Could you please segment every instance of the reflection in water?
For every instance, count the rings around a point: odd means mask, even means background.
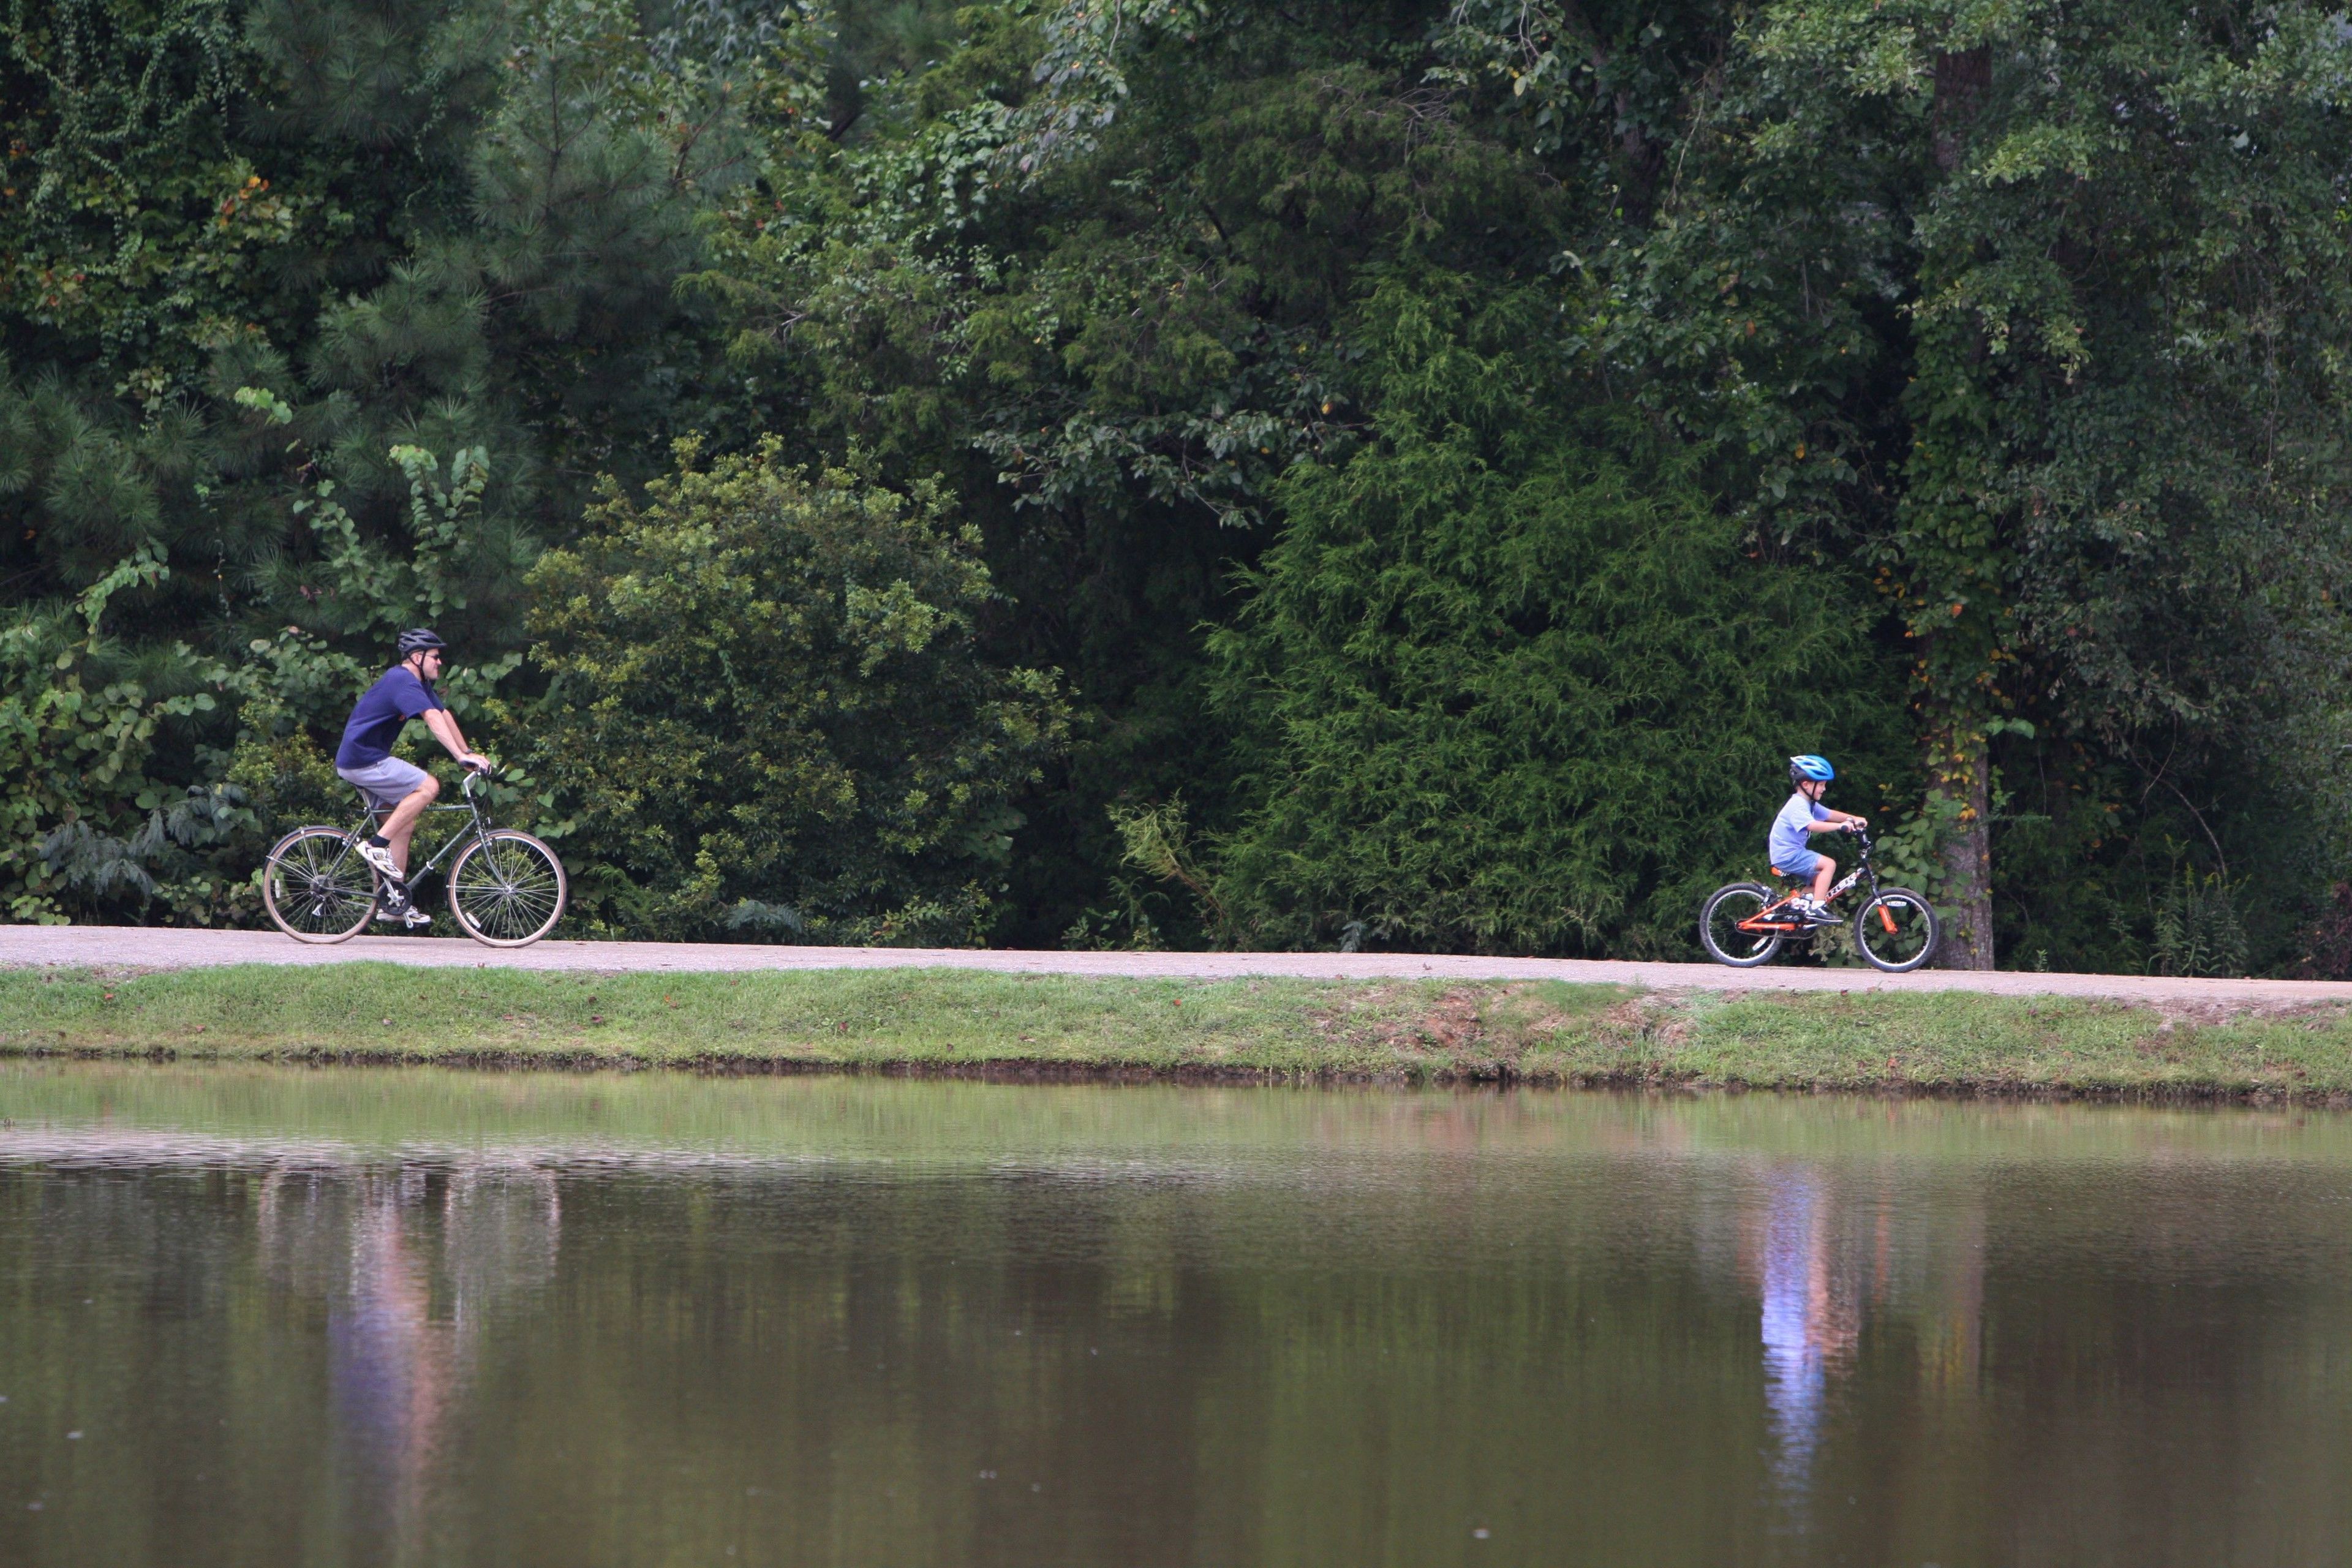
[[[375,1484],[365,1489],[359,1507],[378,1516],[368,1523],[394,1544],[394,1560],[413,1560],[435,1440],[451,1395],[453,1353],[447,1324],[432,1321],[425,1265],[402,1231],[401,1182],[369,1182],[352,1209],[349,1290],[329,1317],[331,1387],[358,1470]]]
[[[1749,1189],[1743,1272],[1757,1299],[1772,1487],[1790,1529],[1808,1528],[1815,1462],[1869,1323],[1888,1319],[1908,1327],[1923,1391],[1972,1389],[1981,1328],[1985,1210],[1980,1188],[1940,1194],[1932,1216],[1901,1212],[1922,1202],[1916,1180],[1906,1180],[1889,1161],[1868,1168],[1777,1163],[1763,1167]]]
[[[383,1545],[390,1563],[421,1562],[444,1426],[452,1416],[488,1309],[499,1299],[533,1291],[555,1274],[561,1223],[561,1194],[551,1172],[476,1158],[437,1170],[408,1165],[386,1170],[270,1169],[260,1184],[256,1237],[266,1271],[291,1291],[324,1298],[330,1390],[344,1465],[356,1483],[348,1494],[355,1522]]]
[[[1757,1299],[1773,1491],[1792,1531],[1810,1528],[1817,1456],[1854,1369],[1865,1329],[1880,1321],[1900,1327],[1924,1393],[1968,1396],[1975,1392],[1985,1292],[1985,1191],[1974,1184],[1937,1190],[1892,1162],[1840,1163],[1772,1162],[1756,1174],[1743,1220],[1745,1276]]]
[[[1598,1564],[2231,1564],[2352,1560],[2352,1118],[1556,1095],[1010,1087],[845,1079],[780,1081],[0,1068],[0,1563],[58,1564],[739,1563],[1191,1568],[1445,1563]]]
[[[1833,1250],[1829,1205],[1815,1176],[1804,1171],[1777,1170],[1766,1177],[1759,1286],[1766,1397],[1776,1449],[1772,1473],[1782,1492],[1794,1500],[1803,1492],[1820,1436],[1830,1373],[1849,1359],[1858,1328],[1851,1279],[1841,1278]]]

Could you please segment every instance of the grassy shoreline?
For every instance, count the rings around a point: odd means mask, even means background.
[[[0,970],[0,1055],[467,1065],[513,1068],[675,1068],[706,1071],[874,1070],[988,1076],[1429,1081],[2352,1101],[2352,1010],[2339,1006],[2205,1016],[2106,1002],[1941,994],[1664,994],[1548,983],[1130,980],[918,970],[617,974],[351,965],[154,971]]]

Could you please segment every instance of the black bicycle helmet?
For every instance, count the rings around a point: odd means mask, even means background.
[[[397,657],[403,660],[420,651],[444,649],[446,645],[436,633],[428,629],[416,628],[402,632],[396,642]]]

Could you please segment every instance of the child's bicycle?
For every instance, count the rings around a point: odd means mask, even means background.
[[[448,907],[460,930],[478,942],[499,947],[520,947],[542,938],[561,918],[568,890],[564,869],[551,847],[527,833],[495,826],[475,788],[482,774],[468,771],[462,785],[463,804],[431,806],[433,812],[467,812],[470,819],[422,864],[410,868],[411,887],[456,851],[447,874]],[[376,913],[383,882],[356,849],[385,814],[362,794],[365,814],[357,826],[309,826],[293,829],[270,850],[262,871],[262,892],[266,911],[283,932],[305,943],[335,943],[357,935]]]
[[[1705,950],[1719,963],[1738,967],[1756,967],[1772,959],[1786,942],[1809,939],[1815,931],[1848,922],[1835,918],[1808,920],[1792,903],[1806,886],[1801,882],[1777,891],[1760,883],[1738,882],[1718,889],[1703,905],[1698,930]],[[1861,844],[1858,865],[1831,889],[1827,902],[1831,904],[1865,880],[1870,892],[1850,922],[1856,947],[1867,963],[1885,973],[1906,973],[1926,964],[1933,954],[1939,933],[1935,912],[1926,899],[1911,889],[1880,886],[1872,864],[1872,841],[1866,830],[1856,829]]]

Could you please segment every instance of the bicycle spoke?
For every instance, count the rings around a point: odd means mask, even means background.
[[[526,942],[546,931],[561,910],[563,890],[560,871],[545,849],[528,838],[500,837],[484,839],[453,868],[450,898],[462,923],[487,941],[509,943]]]
[[[265,904],[274,921],[287,933],[303,941],[340,941],[356,932],[374,911],[375,882],[373,872],[349,851],[350,840],[341,830],[320,827],[302,830],[279,843],[266,865],[264,874]]]
[[[1864,907],[1857,921],[1857,935],[1871,960],[1881,968],[1898,970],[1915,967],[1927,958],[1936,936],[1932,912],[1924,900],[1906,892],[1897,891],[1881,896]]]
[[[1763,962],[1778,951],[1783,933],[1741,929],[1743,924],[1762,915],[1771,901],[1761,888],[1735,887],[1722,889],[1709,900],[1703,912],[1701,934],[1703,945],[1721,962],[1745,966]]]

